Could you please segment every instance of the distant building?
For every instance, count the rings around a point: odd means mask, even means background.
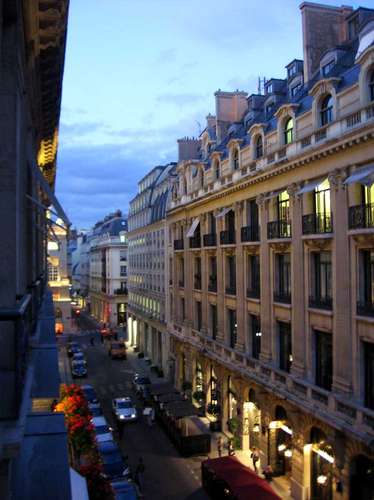
[[[169,372],[169,343],[166,328],[166,297],[168,288],[167,275],[166,249],[168,244],[168,233],[166,229],[166,212],[171,196],[171,180],[175,175],[175,163],[171,163],[165,166],[158,166],[153,169],[138,183],[139,191],[136,197],[131,201],[128,219],[129,223],[129,274],[128,335],[132,345],[138,345],[143,352],[152,359],[153,363],[165,371]]]

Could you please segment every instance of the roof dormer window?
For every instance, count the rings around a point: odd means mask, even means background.
[[[322,76],[326,77],[331,71],[335,65],[335,60],[333,59],[331,60],[323,66],[322,67]]]
[[[297,68],[295,64],[289,68],[288,71],[288,76],[289,78],[293,76],[297,73]]]
[[[295,97],[297,93],[301,90],[302,86],[302,83],[300,82],[292,87],[291,87],[290,91],[291,97]]]
[[[266,106],[266,115],[268,118],[272,114],[274,110],[275,104],[273,101],[271,104],[270,102],[270,104]]]
[[[266,89],[266,93],[269,94],[273,93],[273,87],[272,83],[271,83],[267,85]]]

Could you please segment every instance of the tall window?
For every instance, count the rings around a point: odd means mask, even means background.
[[[249,255],[247,263],[248,275],[248,281],[247,296],[257,298],[260,296],[260,262],[259,255]]]
[[[181,301],[181,312],[182,320],[183,322],[186,318],[185,309],[185,300],[182,296]]]
[[[332,336],[331,334],[315,330],[314,334],[315,336],[315,382],[317,386],[327,390],[331,390],[332,384],[333,367],[332,344]]]
[[[227,273],[227,282],[226,293],[233,294],[237,293],[236,292],[236,261],[235,256],[231,255],[230,255],[226,257]]]
[[[122,277],[126,277],[127,275],[127,266],[120,266],[120,276]]]
[[[369,90],[370,100],[373,101],[374,101],[374,68],[371,72],[369,82]]]
[[[284,254],[276,254],[276,267],[275,300],[277,300],[289,302],[291,299],[291,262],[290,253],[286,253]]]
[[[374,343],[363,342],[364,366],[364,405],[374,411]]]
[[[262,137],[260,134],[257,138],[256,143],[256,156],[254,157],[258,158],[261,158],[263,155],[263,142]]]
[[[231,348],[235,348],[236,343],[237,339],[237,326],[236,315],[236,311],[232,309],[228,309],[228,323],[230,339],[230,346]]]
[[[335,60],[332,60],[330,61],[322,67],[322,74],[324,77],[328,75],[331,71],[335,65]]]
[[[233,153],[233,160],[232,158],[233,166],[233,170],[238,170],[239,168],[239,150],[238,148],[234,148]]]
[[[360,259],[359,278],[359,294],[362,307],[366,306],[368,310],[373,306],[374,302],[374,250],[361,250],[359,255]]]
[[[261,349],[261,337],[262,335],[261,330],[260,317],[249,313],[249,332],[250,334],[249,343],[251,350],[251,354],[253,358],[258,359],[260,355]]]
[[[217,260],[215,256],[210,256],[209,259],[209,280],[208,287],[209,291],[217,292]]]
[[[197,289],[201,289],[201,257],[195,257],[195,265],[194,284],[194,288]]]
[[[184,259],[182,256],[179,261],[179,273],[180,277],[179,281],[179,285],[183,287],[184,285]]]
[[[48,264],[48,280],[51,281],[58,281],[59,277],[59,271],[58,266],[53,266],[52,264]]]
[[[217,336],[217,306],[214,304],[210,304],[210,321],[212,336],[213,339],[215,340]]]
[[[288,118],[286,122],[285,121],[284,132],[284,142],[286,145],[292,143],[293,139],[293,135],[294,123],[292,118]]]
[[[215,161],[214,171],[215,179],[219,179],[220,177],[220,165],[218,160]]]
[[[288,221],[289,219],[289,212],[290,208],[289,199],[289,195],[287,191],[283,191],[279,196],[278,194],[277,203],[277,210],[278,220],[281,221]]]
[[[332,273],[331,252],[327,251],[323,252],[313,252],[312,256],[313,260],[313,266],[312,281],[314,305],[328,306],[331,307],[332,287]]]
[[[326,179],[320,184],[316,187],[315,192],[314,205],[315,203],[315,213],[323,215],[330,215],[331,211],[330,190],[330,185],[328,179]]]
[[[202,305],[200,301],[196,301],[195,303],[196,307],[196,327],[198,331],[200,331],[202,327]]]
[[[211,234],[215,234],[216,232],[216,217],[215,217],[213,212],[209,212],[209,231]]]
[[[321,126],[325,126],[326,125],[332,121],[333,101],[332,95],[328,95],[321,101],[320,118]]]
[[[290,372],[292,361],[292,348],[291,329],[290,324],[282,322],[278,322],[279,344],[279,368],[287,372]]]

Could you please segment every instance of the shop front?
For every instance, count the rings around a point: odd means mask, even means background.
[[[244,402],[243,409],[243,450],[251,449],[254,447],[259,450],[260,446],[261,426],[261,413],[257,399],[255,390],[251,388],[248,393],[248,399]]]
[[[124,303],[118,303],[117,306],[117,326],[118,326],[122,327],[126,325],[126,304]]]
[[[211,365],[210,369],[209,388],[208,394],[207,415],[210,421],[210,427],[211,431],[221,431],[221,394],[220,385],[218,380],[213,366]]]
[[[333,496],[334,468],[334,464],[335,460],[332,446],[328,442],[326,434],[322,430],[317,427],[312,427],[310,434],[310,442],[304,448],[304,454],[309,455],[310,479],[310,484],[311,500],[332,500]]]
[[[273,471],[273,476],[285,476],[289,478],[291,474],[292,448],[292,438],[293,432],[289,423],[286,410],[281,406],[276,406],[275,411],[275,419],[270,422],[268,436],[268,451],[269,463]]]

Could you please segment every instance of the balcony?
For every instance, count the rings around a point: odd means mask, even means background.
[[[209,292],[217,292],[217,277],[215,276],[210,276],[209,280],[208,289]]]
[[[202,284],[201,278],[201,274],[195,274],[194,279],[194,289],[201,290],[201,282]]]
[[[359,229],[374,228],[374,204],[363,204],[360,205],[349,207],[349,211],[348,215],[349,221],[349,229]]]
[[[250,242],[259,241],[259,226],[257,225],[252,225],[250,226],[246,226],[241,228],[241,241],[244,242]]]
[[[291,236],[291,224],[289,221],[285,220],[277,220],[279,221],[275,221],[269,222],[267,227],[268,239],[290,238]]]
[[[214,233],[204,234],[203,239],[204,247],[215,246],[216,246],[216,233]]]
[[[246,294],[247,298],[252,298],[259,299],[260,297],[260,288],[247,288]]]
[[[201,246],[201,237],[200,235],[196,235],[196,236],[189,238],[189,242],[190,248],[200,248]]]
[[[357,315],[374,317],[374,305],[372,302],[368,302],[364,301],[365,302],[358,301],[357,304]]]
[[[183,250],[184,248],[184,243],[183,239],[176,239],[178,240],[174,240],[174,250]]]
[[[309,299],[309,307],[318,309],[331,310],[332,310],[332,305],[333,305],[332,301],[332,297],[324,296],[326,297],[316,296],[310,296]]]
[[[220,232],[220,241],[221,245],[234,244],[235,244],[235,231],[231,229],[232,230],[225,230]]]
[[[225,291],[227,295],[234,295],[235,297],[236,293],[236,285],[231,285],[226,287]]]
[[[286,291],[275,291],[273,295],[273,298],[274,302],[284,303],[287,304],[291,304],[291,293]]]
[[[315,234],[333,233],[332,214],[328,213],[311,213],[313,214],[304,215],[302,218],[302,230],[304,235]]]

